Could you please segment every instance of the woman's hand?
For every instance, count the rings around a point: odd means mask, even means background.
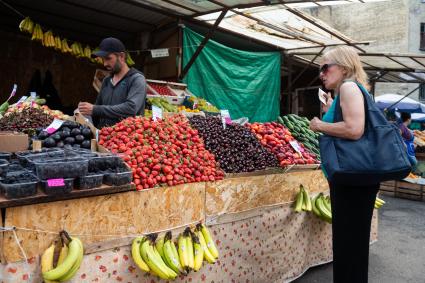
[[[333,100],[330,92],[329,92],[325,94],[324,95],[324,96],[326,100],[326,104],[322,104],[322,110],[323,112],[327,112],[331,106],[333,102]]]
[[[319,129],[320,125],[322,122],[319,118],[315,117],[310,121],[310,129],[315,132],[319,132],[320,131]]]

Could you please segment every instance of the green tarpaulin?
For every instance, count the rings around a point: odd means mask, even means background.
[[[280,74],[281,58],[279,52],[250,52],[233,49],[211,40],[209,40],[185,77],[184,82],[188,84],[189,90],[195,95],[204,98],[220,109],[228,109],[232,119],[248,117],[250,121],[264,122],[276,120],[279,114],[280,88]],[[183,67],[187,64],[204,37],[185,27],[183,34]]]

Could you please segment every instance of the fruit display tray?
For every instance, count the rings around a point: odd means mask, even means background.
[[[69,178],[67,179],[63,179],[63,185],[53,185],[49,184],[49,181],[41,181],[42,188],[43,192],[47,194],[48,195],[60,195],[67,194],[71,192],[74,186],[74,180],[73,178]]]
[[[88,174],[88,175],[78,178],[76,184],[76,189],[78,189],[82,190],[96,188],[101,186],[103,181],[103,174],[91,173]]]
[[[79,158],[67,158],[62,159],[58,159],[48,160],[45,162],[34,162],[35,167],[37,175],[40,180],[54,179],[57,178],[75,178],[87,175],[88,171],[88,159]]]

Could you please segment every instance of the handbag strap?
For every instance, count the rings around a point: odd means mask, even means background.
[[[369,92],[362,85],[356,81],[352,81],[355,82],[361,91],[364,99],[365,122],[365,129],[367,128],[366,125],[368,125],[369,119],[369,113],[368,108],[370,96]],[[334,117],[334,123],[343,121],[343,116],[342,109],[340,105],[340,93],[336,98],[335,112]]]

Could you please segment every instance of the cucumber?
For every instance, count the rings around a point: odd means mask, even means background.
[[[277,119],[278,123],[282,124],[285,124],[283,120],[279,115]]]
[[[294,117],[292,115],[294,114],[290,114],[289,116],[288,114],[288,118],[291,119],[289,120],[295,124],[298,124],[298,120]]]

